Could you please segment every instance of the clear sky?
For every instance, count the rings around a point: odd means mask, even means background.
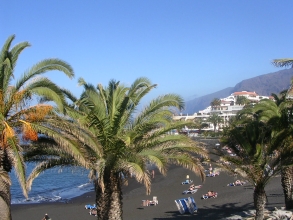
[[[20,57],[15,74],[16,78],[35,63],[43,59],[53,57],[62,59],[71,64],[74,69],[76,77],[71,81],[58,72],[50,74],[50,78],[61,86],[71,90],[74,94],[79,95],[83,89],[77,86],[77,79],[81,77],[95,85],[99,83],[106,85],[113,78],[129,85],[138,77],[147,77],[154,83],[158,84],[158,88],[151,92],[147,97],[151,98],[168,93],[175,93],[180,95],[187,101],[229,87],[233,87],[240,81],[260,75],[281,70],[271,65],[271,61],[276,58],[286,58],[293,57],[293,32],[292,27],[293,15],[292,11],[293,1],[285,0],[146,0],[103,0],[90,0],[86,1],[76,0],[2,0],[0,4],[0,17],[1,23],[0,40],[1,48],[9,35],[16,34],[14,44],[28,40],[32,46],[24,51]]]

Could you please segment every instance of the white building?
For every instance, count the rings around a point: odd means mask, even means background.
[[[194,120],[197,118],[203,118],[201,119],[206,120],[213,114],[217,114],[223,118],[223,123],[218,125],[220,128],[227,125],[228,122],[230,118],[231,117],[236,115],[238,111],[242,110],[245,105],[238,105],[236,104],[237,100],[238,97],[243,96],[247,98],[251,103],[256,103],[263,99],[272,99],[272,97],[266,96],[261,96],[254,92],[242,91],[240,92],[235,92],[233,93],[229,96],[225,98],[221,98],[221,104],[218,106],[209,106],[205,109],[193,114],[194,115],[182,115],[184,114],[173,116],[174,121],[175,120]],[[214,130],[213,124],[210,123],[209,128],[202,130]]]

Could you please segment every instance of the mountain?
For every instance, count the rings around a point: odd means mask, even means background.
[[[289,88],[291,80],[293,76],[293,68],[289,68],[291,69],[286,69],[271,73],[265,74],[259,76],[244,80],[237,84],[233,87],[229,87],[219,91],[203,96],[194,99],[186,102],[185,109],[184,113],[193,114],[198,111],[204,109],[210,105],[211,101],[215,98],[224,98],[230,95],[235,92],[240,91],[255,91],[258,95],[268,96],[273,93],[277,94],[284,90]]]

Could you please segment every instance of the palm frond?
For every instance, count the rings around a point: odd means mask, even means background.
[[[274,59],[272,62],[273,65],[277,67],[292,67],[293,63],[293,58],[285,58],[281,59]]]
[[[41,61],[36,64],[26,72],[23,75],[17,82],[16,85],[16,89],[19,90],[23,85],[24,87],[25,83],[32,79],[36,76],[43,74],[49,71],[57,70],[62,72],[70,78],[74,77],[74,72],[71,66],[67,63],[66,62],[59,59],[46,59]]]
[[[47,159],[47,160],[40,163],[33,169],[27,179],[26,186],[27,191],[30,191],[33,182],[40,174],[46,170],[57,167],[64,166],[74,166],[79,165],[73,160],[69,160],[65,158],[50,158],[52,159]]]
[[[13,151],[14,159],[14,163],[15,172],[21,187],[23,192],[23,195],[27,198],[28,196],[26,188],[26,168],[25,163],[23,159],[22,150],[20,146],[19,147],[18,142],[15,137],[12,137],[7,139],[7,141],[10,147],[11,151]]]
[[[45,99],[49,101],[53,101],[58,107],[62,112],[64,108],[64,106],[66,103],[63,92],[56,84],[52,82],[47,78],[39,78],[31,83],[29,83],[26,87],[26,91],[30,91],[32,93],[45,98]]]

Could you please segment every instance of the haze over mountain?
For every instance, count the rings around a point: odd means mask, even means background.
[[[235,92],[240,91],[255,91],[258,95],[269,96],[273,93],[277,94],[282,91],[289,88],[291,80],[293,76],[293,68],[289,68],[291,69],[286,69],[271,73],[265,74],[259,76],[244,80],[237,84],[233,87],[229,87],[219,91],[203,96],[194,99],[186,102],[185,111],[182,113],[189,114],[194,114],[194,113],[204,109],[210,105],[211,101],[215,98],[224,98],[230,95]]]

